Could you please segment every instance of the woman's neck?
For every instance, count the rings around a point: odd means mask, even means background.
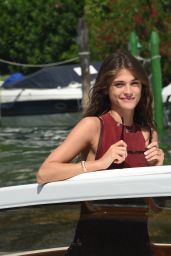
[[[127,113],[123,112],[125,113],[121,112],[123,113],[114,110],[110,110],[111,117],[112,116],[115,120],[115,121],[119,123],[123,123],[122,119],[123,117],[124,123],[126,126],[132,126],[133,124],[133,115],[132,111],[130,112],[128,111]]]

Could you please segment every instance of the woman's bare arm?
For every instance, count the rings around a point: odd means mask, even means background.
[[[81,120],[73,129],[69,134],[63,143],[52,152],[43,163],[38,171],[36,175],[37,177],[37,182],[41,184],[53,181],[64,180],[82,173],[84,172],[80,163],[68,163],[76,156],[88,147],[92,147],[91,146],[93,139],[98,132],[99,126],[99,120],[95,117],[88,117]],[[98,161],[89,161],[87,170],[92,171],[99,169],[98,165]]]
[[[70,133],[62,144],[51,153],[41,166],[37,174],[37,182],[42,184],[54,181],[64,180],[80,174],[84,171],[81,163],[69,163],[74,157],[88,148],[94,152],[94,159],[86,161],[86,168],[88,172],[89,172],[107,169],[113,161],[118,164],[124,161],[127,156],[127,146],[125,142],[121,140],[111,146],[101,158],[97,160],[94,160],[100,133],[100,122],[97,117],[88,117],[80,121]]]

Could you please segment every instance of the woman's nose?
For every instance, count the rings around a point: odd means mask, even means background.
[[[126,84],[124,88],[124,93],[128,95],[132,95],[132,89],[130,85],[128,84]]]

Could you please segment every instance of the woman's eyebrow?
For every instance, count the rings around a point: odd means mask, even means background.
[[[114,80],[114,83],[125,83],[127,81],[121,80]],[[136,79],[133,79],[129,82],[135,82],[136,81],[140,82],[140,80],[135,78]]]
[[[136,78],[131,81],[140,81],[140,80]]]
[[[125,83],[125,81],[121,80],[115,80],[114,83],[119,83],[117,82],[121,83]]]

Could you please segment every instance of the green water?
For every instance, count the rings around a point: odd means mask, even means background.
[[[0,186],[6,186],[23,184],[32,183],[36,182],[35,178],[35,174],[38,169],[40,165],[50,152],[62,142],[66,136],[69,131],[67,128],[62,130],[57,129],[53,128],[38,128],[33,128],[1,128],[0,131],[0,179]]]

